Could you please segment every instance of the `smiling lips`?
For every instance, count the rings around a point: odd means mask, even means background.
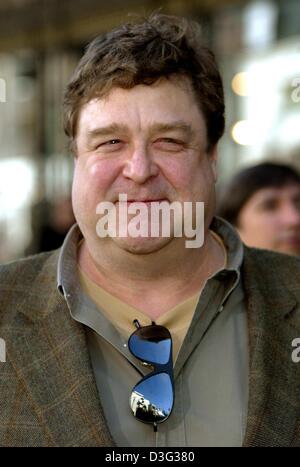
[[[148,204],[156,202],[159,203],[157,202],[169,201],[165,198],[155,199],[148,198],[150,199],[129,199],[125,202],[128,204],[137,203],[143,203]],[[118,200],[115,202],[117,203],[121,202]],[[124,201],[120,201],[122,202],[124,202]]]
[[[135,202],[148,203],[159,202],[166,201],[166,199],[148,199],[138,200],[136,199],[132,200],[134,199],[130,199],[126,202],[131,203]]]

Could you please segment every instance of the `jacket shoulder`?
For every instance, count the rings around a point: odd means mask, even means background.
[[[26,283],[31,284],[33,280],[37,277],[40,272],[52,256],[57,256],[57,252],[50,252],[42,253],[24,258],[4,264],[0,264],[0,289],[7,285],[11,287],[15,285],[21,284],[25,285]]]
[[[45,300],[47,295],[56,289],[57,263],[58,262],[59,250],[51,252],[43,253],[5,264],[0,264],[0,321],[3,325],[3,318],[11,318],[24,306],[30,305],[34,306],[37,301]]]
[[[22,268],[30,266],[32,264],[36,265],[41,264],[46,260],[52,255],[56,253],[56,251],[48,251],[50,252],[45,252],[29,256],[16,260],[6,263],[4,263],[0,264],[0,274],[3,271],[15,270],[19,268]]]
[[[269,263],[271,264],[280,265],[284,268],[289,268],[291,267],[296,269],[300,269],[300,257],[290,255],[276,252],[269,250],[260,249],[256,248],[251,248],[244,245],[245,251],[245,256],[247,256],[254,260],[258,266],[266,267]]]
[[[252,277],[255,282],[259,281],[263,281],[262,285],[267,289],[278,290],[286,289],[293,293],[300,304],[300,258],[295,256],[275,252],[261,249],[245,247],[244,263],[243,265],[244,273],[248,278]]]

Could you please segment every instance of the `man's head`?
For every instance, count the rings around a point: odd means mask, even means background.
[[[183,19],[154,14],[149,20],[136,24],[128,24],[94,40],[81,60],[67,89],[64,105],[65,129],[70,139],[76,156],[73,189],[73,205],[76,219],[91,249],[95,248],[96,205],[103,201],[116,202],[120,193],[127,194],[128,200],[141,201],[165,200],[170,203],[174,201],[206,202],[206,227],[210,222],[215,209],[216,145],[224,130],[224,104],[222,82],[212,53],[202,45],[198,26]],[[171,239],[149,241],[116,239],[118,246],[129,251],[148,253],[169,243]]]
[[[282,164],[264,163],[259,165],[245,169],[237,174],[230,182],[222,194],[218,211],[219,215],[223,217],[237,227],[243,241],[250,246],[269,249],[286,253],[300,255],[300,176],[294,169]]]
[[[168,79],[176,75],[178,79],[185,77],[190,83],[195,94],[195,98],[204,117],[206,125],[208,143],[211,147],[217,143],[224,131],[224,99],[222,81],[212,52],[204,46],[199,25],[183,18],[158,14],[154,14],[148,20],[141,22],[126,24],[96,38],[91,42],[79,63],[65,93],[64,106],[64,127],[73,149],[76,153],[76,138],[78,127],[78,118],[83,105],[96,97],[104,97],[114,88],[130,89],[139,84],[151,85],[162,78]]]

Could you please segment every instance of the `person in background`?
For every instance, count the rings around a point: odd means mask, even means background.
[[[72,202],[70,198],[60,198],[51,206],[48,221],[43,224],[41,228],[39,238],[37,244],[38,249],[37,253],[47,251],[53,250],[60,247],[63,243],[64,239],[70,228],[74,224],[75,220],[72,208]]]
[[[249,246],[271,250],[294,255],[300,255],[300,175],[292,168],[287,165],[267,162],[243,170],[234,176],[222,193],[218,209],[218,214],[235,226],[239,233],[243,242]]]
[[[28,246],[25,251],[25,256],[33,255],[41,252],[50,251],[58,248],[62,245],[66,235],[75,221],[72,205],[72,201],[70,197],[59,197],[58,199],[50,203],[47,199],[43,199],[34,204],[31,209],[31,224],[32,238]]]

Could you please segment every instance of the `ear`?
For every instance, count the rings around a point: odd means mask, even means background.
[[[214,182],[216,183],[218,178],[217,168],[218,156],[217,144],[216,144],[209,150],[208,154],[212,170],[214,178]]]

